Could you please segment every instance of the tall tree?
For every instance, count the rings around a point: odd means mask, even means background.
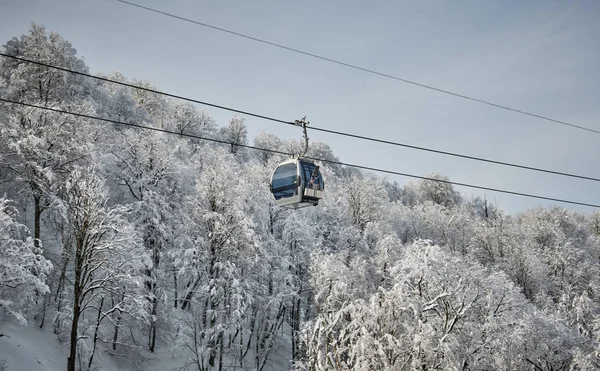
[[[448,183],[449,179],[448,177],[434,173],[430,173],[427,177],[435,180],[426,179],[419,181],[419,189],[422,199],[431,201],[449,208],[460,203],[461,199],[460,194],[456,191],[454,189],[452,184]]]
[[[0,196],[0,309],[7,312],[15,317],[23,324],[27,324],[27,319],[23,312],[34,304],[36,295],[50,292],[45,280],[52,269],[52,264],[42,256],[42,248],[35,245],[28,228],[16,221],[18,215],[16,209],[10,205],[9,201]]]
[[[273,134],[265,132],[262,132],[254,138],[253,145],[256,147],[276,151],[282,151],[282,141],[280,138]],[[257,155],[262,161],[266,165],[268,164],[270,159],[274,157],[277,157],[275,153],[266,151],[257,151]]]
[[[240,176],[243,172],[230,153],[216,150],[208,155],[197,180],[196,192],[189,202],[187,214],[189,218],[186,222],[190,239],[179,259],[182,264],[181,281],[185,282],[185,289],[181,297],[181,309],[195,311],[193,318],[201,322],[200,331],[186,334],[181,340],[189,346],[193,346],[195,354],[201,354],[206,363],[205,367],[217,367],[223,369],[224,352],[232,350],[229,344],[238,344],[242,322],[246,321],[255,295],[255,283],[258,279],[254,274],[263,260],[264,254],[257,245],[253,221],[248,211],[252,194],[256,192],[248,178]]]
[[[248,145],[248,137],[247,139],[248,131],[243,118],[237,116],[232,118],[229,122],[228,126],[221,129],[221,136],[224,141],[231,142],[230,153],[237,154],[241,148],[240,145]]]
[[[75,168],[67,181],[66,187],[67,201],[67,215],[72,242],[69,251],[73,268],[72,287],[72,321],[70,331],[70,348],[67,366],[67,371],[75,371],[78,342],[80,338],[79,327],[81,315],[84,311],[97,305],[96,299],[120,287],[118,281],[126,277],[132,278],[140,271],[147,258],[142,249],[135,247],[140,246],[137,234],[124,216],[126,210],[122,207],[107,207],[108,194],[103,181],[95,172],[93,168]],[[139,293],[126,293],[135,297],[139,297]],[[102,305],[95,310],[102,313]]]
[[[82,120],[36,109],[12,107],[9,123],[1,128],[0,135],[7,140],[10,153],[6,156],[3,165],[15,173],[18,181],[28,189],[28,193],[32,196],[34,205],[34,237],[37,244],[41,236],[41,217],[43,212],[48,209],[58,189],[56,182],[68,174],[72,165],[86,154],[85,141],[80,137]],[[93,86],[81,76],[50,68],[3,57],[0,61],[0,82],[9,98],[28,103],[90,114],[91,108],[85,103]],[[44,27],[33,24],[27,35],[12,39],[3,47],[3,51],[8,54],[82,72],[88,72],[86,65],[78,56],[72,45],[55,32],[47,33]]]

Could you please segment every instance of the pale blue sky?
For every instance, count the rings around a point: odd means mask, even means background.
[[[72,43],[94,73],[121,72],[127,76],[148,79],[161,90],[288,120],[306,117],[316,126],[521,164],[600,177],[600,135],[574,129],[501,110],[303,56],[128,6],[112,0],[0,0],[0,42],[25,33],[33,20],[58,32]],[[248,1],[136,0],[140,4],[415,81],[600,130],[600,3],[594,0],[580,1],[328,1]],[[454,181],[600,204],[600,183],[559,177],[365,142],[310,131],[310,139],[327,142],[342,161],[420,175],[435,171],[448,176]],[[487,196],[511,213],[549,202],[487,192]],[[301,136],[299,130],[247,117],[251,136],[265,130],[286,138]],[[204,109],[222,125],[231,117],[230,113],[210,108]],[[480,191],[457,187],[465,195],[483,195]],[[387,177],[404,185],[408,178]],[[570,209],[591,210],[567,205]]]

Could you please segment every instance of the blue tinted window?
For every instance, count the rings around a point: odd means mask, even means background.
[[[297,183],[297,168],[296,164],[292,163],[281,166],[277,168],[273,176],[272,183],[273,193],[276,199],[293,196],[297,191],[298,184]]]

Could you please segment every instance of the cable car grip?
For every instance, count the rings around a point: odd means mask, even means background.
[[[304,144],[304,148],[303,152],[297,155],[298,158],[301,157],[305,156],[307,152],[309,143],[309,139],[307,135],[307,130],[306,126],[310,123],[306,120],[306,116],[299,120],[295,120],[294,123],[297,127],[298,126],[302,127],[303,131]]]

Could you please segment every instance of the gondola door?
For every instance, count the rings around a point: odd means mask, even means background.
[[[281,206],[299,204],[302,200],[302,194],[301,190],[302,184],[301,178],[298,169],[298,165],[296,161],[291,161],[279,165],[273,174],[271,184],[271,190],[276,200],[277,204]]]

